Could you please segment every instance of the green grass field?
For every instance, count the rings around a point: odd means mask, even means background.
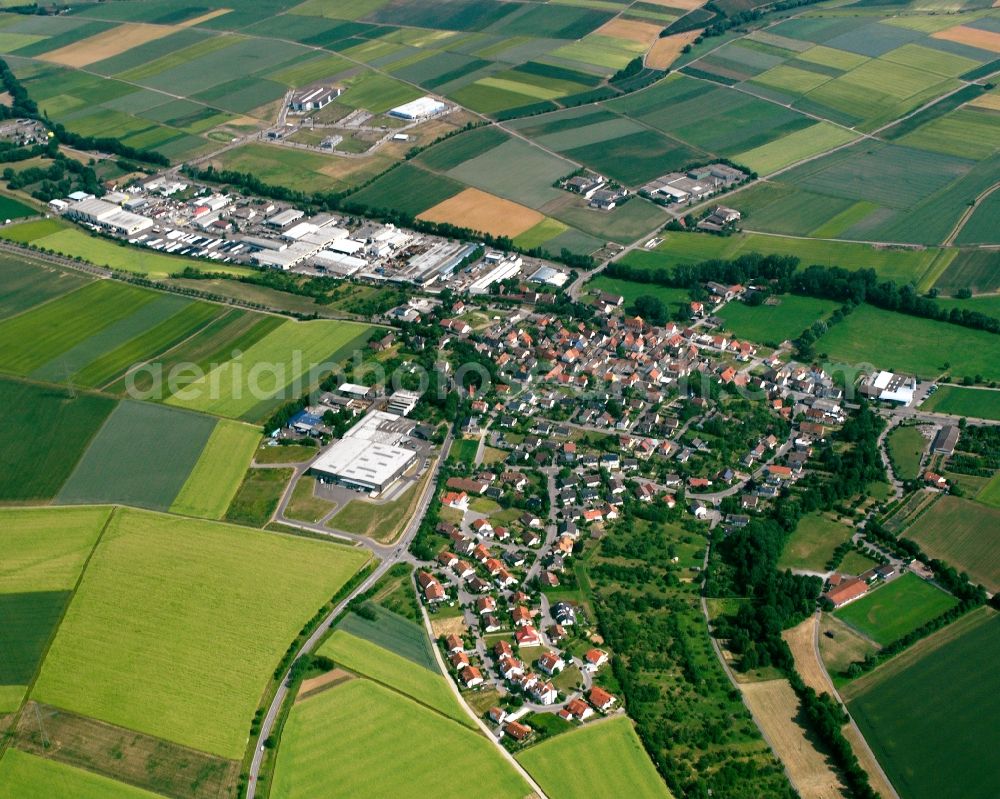
[[[14,255],[3,254],[0,258],[0,275],[4,288],[3,294],[0,298],[0,319],[20,313],[82,286],[88,282],[88,278],[76,273],[55,268],[42,262]]]
[[[436,668],[428,668],[369,641],[342,630],[337,630],[320,648],[319,653],[331,657],[337,664],[409,696],[418,702],[466,726],[472,726],[472,722],[459,705],[447,686],[445,679]]]
[[[294,705],[279,746],[271,796],[275,799],[305,799],[319,795],[333,799],[375,799],[388,796],[434,796],[443,799],[464,799],[470,795],[469,779],[474,782],[473,794],[499,799],[519,799],[529,794],[529,788],[483,737],[389,689],[365,679],[353,679],[310,697]],[[386,757],[391,757],[391,767],[387,767]]]
[[[642,745],[629,718],[620,716],[613,719],[560,735],[519,753],[516,757],[551,799],[571,799],[585,795],[642,797],[650,799],[671,797],[670,793]]]
[[[867,678],[861,692],[848,702],[849,709],[898,792],[909,799],[937,799],[943,796],[960,796],[964,799],[993,799],[1000,779],[1000,760],[984,755],[978,743],[994,740],[1000,705],[1000,691],[996,690],[995,680],[984,676],[995,673],[995,665],[1000,655],[1000,616],[987,612],[981,622],[914,661],[892,670],[892,662]],[[908,713],[900,711],[911,704],[919,696],[920,712]],[[949,635],[948,627],[938,635]]]
[[[0,763],[0,799],[49,799],[56,796],[71,797],[75,799],[159,799],[159,795],[82,769],[13,749],[7,751]]]
[[[816,342],[817,353],[825,353],[833,360],[848,364],[869,363],[884,369],[910,373],[929,378],[936,377],[948,369],[954,377],[981,375],[987,380],[1000,379],[1000,336],[947,323],[881,310],[869,305],[862,305],[857,308],[841,323],[833,327]]]
[[[412,513],[412,507],[418,487],[412,485],[396,499],[376,505],[366,500],[351,500],[326,523],[328,527],[367,536],[381,542],[389,542],[400,530],[402,525],[406,520],[408,512]]]
[[[920,409],[959,416],[988,419],[1000,420],[1000,391],[986,389],[961,387],[952,385],[940,385],[937,391],[924,401]]]
[[[1000,472],[996,472],[993,476],[980,490],[976,496],[978,501],[995,508],[1000,508]]]
[[[377,645],[419,665],[436,672],[437,666],[431,645],[423,626],[371,601],[367,606],[377,617],[374,621],[354,613],[347,614],[338,625],[339,629]],[[402,585],[402,591],[412,591],[408,578]]]
[[[0,437],[5,457],[0,460],[0,502],[46,501],[56,495],[115,406],[114,400],[98,395],[78,393],[75,397],[61,389],[4,379],[0,379],[0,406],[6,410],[0,417]]]
[[[119,404],[91,443],[57,496],[57,503],[64,504],[119,503],[166,511],[171,507],[198,461],[216,425],[216,420],[204,415],[189,413],[154,404],[127,400]]]
[[[807,158],[853,140],[857,136],[853,132],[826,122],[819,122],[813,126],[793,132],[785,136],[734,156],[733,160],[749,167],[761,175],[767,175]]]
[[[862,598],[835,612],[836,616],[883,645],[891,643],[955,606],[958,602],[953,597],[911,573],[906,573],[871,592]]]
[[[837,546],[850,539],[853,529],[845,524],[831,519],[821,514],[815,513],[801,518],[795,530],[787,540],[778,565],[780,569],[791,568],[824,571]]]
[[[242,757],[252,715],[281,654],[303,625],[365,561],[364,553],[324,542],[249,531],[227,525],[124,509],[116,511],[91,561],[42,669],[33,695],[41,701],[228,758]]]
[[[731,259],[745,253],[756,252],[763,254],[792,255],[799,257],[803,265],[840,266],[847,269],[873,268],[884,278],[904,283],[919,279],[931,269],[940,252],[932,248],[921,250],[894,248],[875,249],[869,245],[850,242],[838,242],[801,238],[787,238],[751,233],[740,233],[725,238],[697,233],[669,232],[663,235],[663,242],[653,251],[640,250],[630,253],[625,260],[629,263],[654,267],[669,266],[679,263],[695,263],[716,258]]]
[[[4,656],[0,662],[0,713],[16,710],[42,658],[45,649],[69,600],[79,574],[110,512],[106,507],[54,511],[50,509],[7,509],[0,511],[0,541],[4,554],[0,569],[0,615],[4,620]]]
[[[448,453],[448,460],[468,464],[472,464],[475,458],[480,443],[478,439],[456,439]]]
[[[761,343],[772,342],[776,344],[798,337],[805,328],[826,317],[839,306],[832,301],[793,295],[785,295],[776,298],[780,304],[752,306],[737,301],[729,303],[715,314],[725,321],[727,330],[735,336]]]
[[[888,447],[897,477],[903,480],[914,480],[919,476],[922,456],[928,447],[929,441],[922,433],[919,427],[913,426],[901,426],[890,432],[888,438]]]
[[[0,371],[23,375],[28,374],[55,360],[88,338],[141,310],[142,306],[156,300],[160,296],[153,292],[111,281],[94,281],[79,289],[43,305],[30,312],[0,322]]]
[[[927,555],[944,561],[959,571],[968,573],[974,582],[983,584],[990,593],[1000,590],[1000,509],[976,502],[951,496],[944,496],[902,534],[918,543]],[[992,481],[983,490],[987,502],[995,497],[999,483]]]
[[[283,400],[291,399],[304,393],[330,371],[337,355],[347,358],[353,345],[361,346],[372,330],[370,326],[350,322],[318,320],[305,322],[287,321],[245,350],[239,358],[227,361],[169,398],[168,404],[227,417],[258,421]]]
[[[170,507],[172,513],[215,519],[222,518],[239,488],[245,473],[256,451],[261,434],[257,428],[227,420],[219,420],[212,432],[196,464]]]
[[[225,515],[226,521],[258,527],[262,527],[269,522],[293,473],[291,468],[249,468],[246,473]]]

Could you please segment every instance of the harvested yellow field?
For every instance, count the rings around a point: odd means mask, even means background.
[[[647,54],[645,61],[647,67],[662,70],[669,68],[680,54],[684,47],[694,41],[702,31],[696,30],[676,34],[658,39],[653,45]]]
[[[827,763],[826,757],[815,749],[796,719],[799,712],[799,700],[787,680],[782,679],[739,685],[745,700],[764,735],[785,767],[793,785],[803,799],[844,799],[846,795],[838,777]]]
[[[187,28],[201,24],[217,17],[230,13],[233,9],[225,8],[220,8],[178,24],[177,27]]]
[[[146,43],[166,36],[177,31],[179,26],[168,26],[143,23],[125,23],[116,27],[45,54],[40,55],[39,58],[70,67],[82,67],[109,58]]]
[[[976,107],[985,108],[991,110],[996,110],[1000,111],[1000,95],[996,94],[984,94],[970,101],[969,105]],[[996,1],[1000,4],[1000,0]]]
[[[783,632],[782,635],[792,653],[796,670],[805,684],[818,693],[827,693],[835,696],[834,690],[825,667],[817,655],[816,639],[820,617],[813,615],[795,627]],[[871,787],[884,799],[892,799],[895,794],[856,727],[852,723],[842,727],[843,734],[850,744],[861,766],[868,774]]]
[[[963,44],[991,51],[1000,54],[1000,33],[958,25],[954,27],[932,34],[933,37]]]
[[[705,4],[706,0],[648,0],[646,1],[659,6],[687,11],[698,8]]]
[[[514,237],[533,227],[545,218],[541,213],[508,200],[500,198],[474,188],[467,188],[455,196],[436,205],[420,214],[418,218],[425,221],[449,223],[491,235]]]
[[[663,27],[653,23],[617,18],[613,18],[595,32],[599,34],[614,38],[627,40],[641,44],[647,47],[656,41]]]

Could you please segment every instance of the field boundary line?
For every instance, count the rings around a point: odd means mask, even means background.
[[[105,391],[110,386],[117,382],[126,378],[137,370],[159,358],[166,356],[185,344],[205,330],[209,326],[230,316],[238,309],[229,307],[219,316],[208,319],[182,340],[167,349],[153,355],[141,362],[137,362],[99,387],[99,391]],[[194,302],[202,301],[195,298]]]
[[[952,246],[955,240],[964,228],[969,220],[979,208],[980,204],[996,191],[1000,188],[1000,182],[999,180],[977,196],[960,217],[943,243],[944,246]]]
[[[0,740],[0,762],[3,759],[15,736],[15,732],[19,728],[24,709],[31,700],[31,695],[39,677],[50,650],[81,585],[94,555],[112,521],[119,509],[118,505],[105,506],[99,505],[93,505],[89,507],[109,507],[109,512],[82,566],[76,581],[42,652],[32,678],[26,687],[24,696],[19,707],[12,716],[8,731]]]

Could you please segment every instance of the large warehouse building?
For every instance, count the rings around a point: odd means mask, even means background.
[[[100,199],[90,198],[73,203],[66,209],[66,215],[92,225],[101,227],[122,235],[130,236],[149,228],[153,226],[153,220],[124,210],[118,206]]]
[[[404,429],[410,429],[413,425],[395,414],[373,411],[347,432],[342,439],[323,452],[310,467],[310,473],[322,480],[361,490],[380,493],[394,483],[413,463],[418,458],[415,451],[397,445],[404,436]]]
[[[448,110],[448,105],[430,96],[425,96],[393,108],[388,112],[390,116],[412,121],[428,118],[442,113]]]

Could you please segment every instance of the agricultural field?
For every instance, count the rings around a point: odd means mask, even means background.
[[[218,422],[213,418],[152,404],[125,400],[117,406],[92,441],[55,498],[59,504],[93,504],[108,503],[132,505],[163,511],[169,510],[196,466]],[[162,445],[165,440],[171,441],[169,448]]]
[[[826,317],[839,306],[834,301],[791,295],[775,297],[776,304],[752,306],[737,301],[728,303],[715,315],[724,320],[726,329],[734,336],[756,342],[773,342],[778,343],[796,338],[805,329]]]
[[[293,468],[249,468],[245,475],[225,514],[225,521],[256,527],[263,527],[271,520],[286,487],[293,474]]]
[[[320,379],[337,366],[337,362],[348,358],[356,348],[363,346],[376,329],[367,325],[350,322],[318,320],[304,322],[286,321],[245,350],[236,358],[224,362],[169,397],[166,402],[171,405],[249,421],[261,421],[283,400],[299,396],[318,383]]]
[[[338,629],[374,644],[429,670],[437,672],[437,665],[432,646],[422,625],[414,621],[373,602],[369,602],[366,606],[369,612],[375,614],[375,619],[370,619],[351,612],[338,624]],[[409,575],[401,582],[399,590],[407,594],[412,590]]]
[[[956,605],[958,601],[942,590],[911,573],[906,573],[871,591],[867,595],[835,612],[835,616],[870,637],[879,644],[886,645],[895,641]]]
[[[403,695],[367,679],[350,679],[299,701],[293,707],[280,742],[271,794],[278,799],[302,799],[318,795],[349,798],[400,795],[432,795],[446,799],[460,799],[468,795],[468,788],[456,774],[474,774],[478,792],[499,799],[521,799],[530,790],[486,739]],[[391,753],[393,768],[385,768],[386,753]]]
[[[988,293],[1000,290],[1000,251],[992,249],[965,249],[956,251],[956,255],[940,273],[931,284],[921,283],[920,288],[928,288],[932,285],[942,292],[952,293],[962,289],[968,289],[975,293]]]
[[[74,767],[12,748],[7,751],[0,762],[0,796],[4,799],[48,799],[54,795],[72,796],[76,799],[157,799],[160,795]]]
[[[327,543],[251,531],[226,525],[123,509],[116,510],[93,556],[46,659],[32,697],[40,701],[227,758],[242,757],[251,715],[282,652],[304,623],[365,562],[364,553]]]
[[[472,722],[458,704],[436,666],[420,665],[410,658],[402,656],[366,639],[339,628],[320,648],[319,653],[333,659],[338,665],[408,696],[419,703],[466,726],[471,726]]]
[[[592,724],[547,740],[518,754],[517,759],[552,799],[568,799],[590,793],[602,796],[628,795],[636,797],[665,799],[671,795],[649,758],[628,718],[620,716],[599,724]],[[608,763],[615,763],[614,768],[607,768]]]
[[[866,304],[858,307],[840,323],[830,328],[816,343],[817,352],[826,354],[831,360],[845,364],[873,364],[884,369],[912,373],[924,378],[935,378],[947,371],[957,378],[979,374],[986,380],[1000,380],[1000,343],[994,334],[927,319],[882,310]]]
[[[919,477],[922,458],[928,447],[929,440],[918,426],[900,426],[890,432],[888,436],[888,451],[892,459],[893,467],[897,477],[902,480],[914,480]]]
[[[63,270],[33,259],[4,253],[0,257],[0,278],[3,282],[4,291],[0,301],[0,320],[24,312],[85,285],[89,279],[79,274]]]
[[[1000,420],[1000,391],[986,389],[962,387],[947,384],[939,386],[938,390],[922,403],[920,409],[966,417]]]
[[[922,515],[902,534],[918,543],[927,556],[944,561],[960,572],[967,572],[974,582],[984,585],[988,592],[995,593],[1000,587],[1000,509],[976,502],[951,496],[944,496]],[[985,491],[988,499],[995,490],[989,483]]]
[[[982,487],[976,495],[975,499],[980,502],[995,508],[1000,508],[1000,472],[998,472]]]
[[[0,438],[5,456],[0,462],[0,503],[46,501],[52,499],[69,476],[94,437],[117,405],[113,399],[87,393],[74,393],[62,389],[0,378],[0,405],[6,410],[0,417]],[[25,435],[25,429],[32,429],[32,435]]]
[[[242,481],[244,475],[256,451],[260,436],[259,430],[251,426],[227,420],[219,420],[208,439],[202,452],[182,487],[170,506],[169,512],[212,519],[221,519],[230,505]]]
[[[766,255],[793,255],[799,258],[803,266],[815,264],[853,269],[874,268],[883,279],[891,279],[900,283],[921,282],[928,276],[937,277],[938,260],[954,258],[954,251],[929,248],[922,250],[895,248],[876,248],[862,243],[817,240],[805,238],[790,238],[752,233],[738,233],[728,237],[682,232],[667,232],[661,235],[662,242],[652,250],[634,250],[624,257],[624,263],[652,268],[671,266],[680,263],[695,263],[716,258],[731,259],[747,253],[756,252]]]
[[[824,514],[814,513],[802,518],[793,532],[789,537],[778,563],[778,568],[807,569],[821,572],[826,571],[826,565],[839,545],[849,540],[853,532],[851,527]]]
[[[927,799],[957,792],[968,799],[986,799],[993,796],[1000,773],[996,758],[983,757],[980,749],[969,742],[991,740],[1000,706],[1000,696],[993,680],[987,679],[1000,653],[1000,618],[987,609],[965,624],[965,619],[949,627],[851,685],[848,707],[896,789],[908,799]],[[920,713],[901,713],[899,709],[912,703],[915,697],[920,697]]]
[[[0,538],[3,544],[4,560],[0,570],[0,607],[5,623],[3,662],[0,666],[0,714],[16,710],[43,657],[46,648],[72,595],[77,579],[110,513],[106,507],[55,511],[44,509],[0,509],[3,528]]]

